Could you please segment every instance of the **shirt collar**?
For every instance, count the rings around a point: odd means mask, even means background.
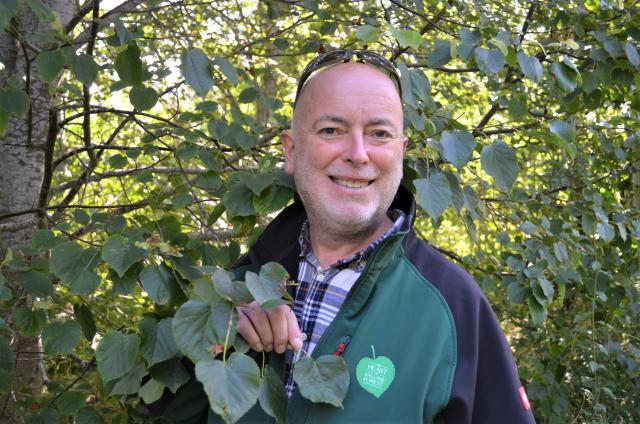
[[[367,258],[375,248],[378,245],[385,239],[397,231],[401,230],[406,218],[406,213],[399,209],[394,209],[387,212],[388,217],[393,221],[393,225],[380,237],[363,249],[331,265],[333,267],[345,268],[361,262]],[[306,257],[309,262],[316,264],[317,260],[312,250],[311,245],[308,219],[306,219],[302,225],[299,237],[299,243],[301,248],[300,255],[301,258]]]

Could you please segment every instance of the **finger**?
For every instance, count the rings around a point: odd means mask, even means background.
[[[283,353],[285,352],[288,339],[288,328],[286,316],[289,314],[290,308],[284,305],[282,305],[269,309],[266,312],[270,323],[273,336],[274,349],[275,349],[277,353]]]
[[[255,330],[249,319],[239,307],[238,333],[240,334],[253,350],[260,352],[264,350],[264,347],[261,342],[257,332]]]
[[[259,305],[257,302],[252,302],[246,307],[241,308],[243,312],[249,319],[253,327],[256,332],[265,351],[270,352],[273,348],[274,341],[273,340],[273,335],[267,314],[265,312]]]
[[[295,351],[299,351],[302,347],[303,343],[302,342],[301,331],[296,317],[294,311],[290,309],[286,316],[287,320],[288,334],[288,341]]]

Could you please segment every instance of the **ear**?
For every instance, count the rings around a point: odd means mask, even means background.
[[[407,152],[406,151],[408,146],[408,137],[404,135],[402,136],[403,142],[403,154]]]
[[[293,160],[295,144],[293,135],[292,130],[283,130],[280,136],[284,151],[285,155],[285,171],[289,174],[293,174],[294,170],[294,160]]]

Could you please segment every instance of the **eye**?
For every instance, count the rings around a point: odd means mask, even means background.
[[[389,132],[385,130],[375,130],[372,134],[373,137],[377,139],[388,139],[393,138],[392,134]]]
[[[328,128],[323,128],[318,131],[319,134],[321,135],[330,136],[334,136],[338,134],[338,129],[333,127],[326,127]]]

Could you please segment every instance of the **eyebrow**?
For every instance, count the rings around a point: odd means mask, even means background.
[[[348,125],[348,120],[338,115],[324,114],[314,121],[313,128],[315,128],[320,122],[327,121],[337,123],[337,124]],[[368,126],[380,125],[392,127],[392,128],[396,129],[392,121],[386,118],[373,118],[366,122],[367,127]]]

